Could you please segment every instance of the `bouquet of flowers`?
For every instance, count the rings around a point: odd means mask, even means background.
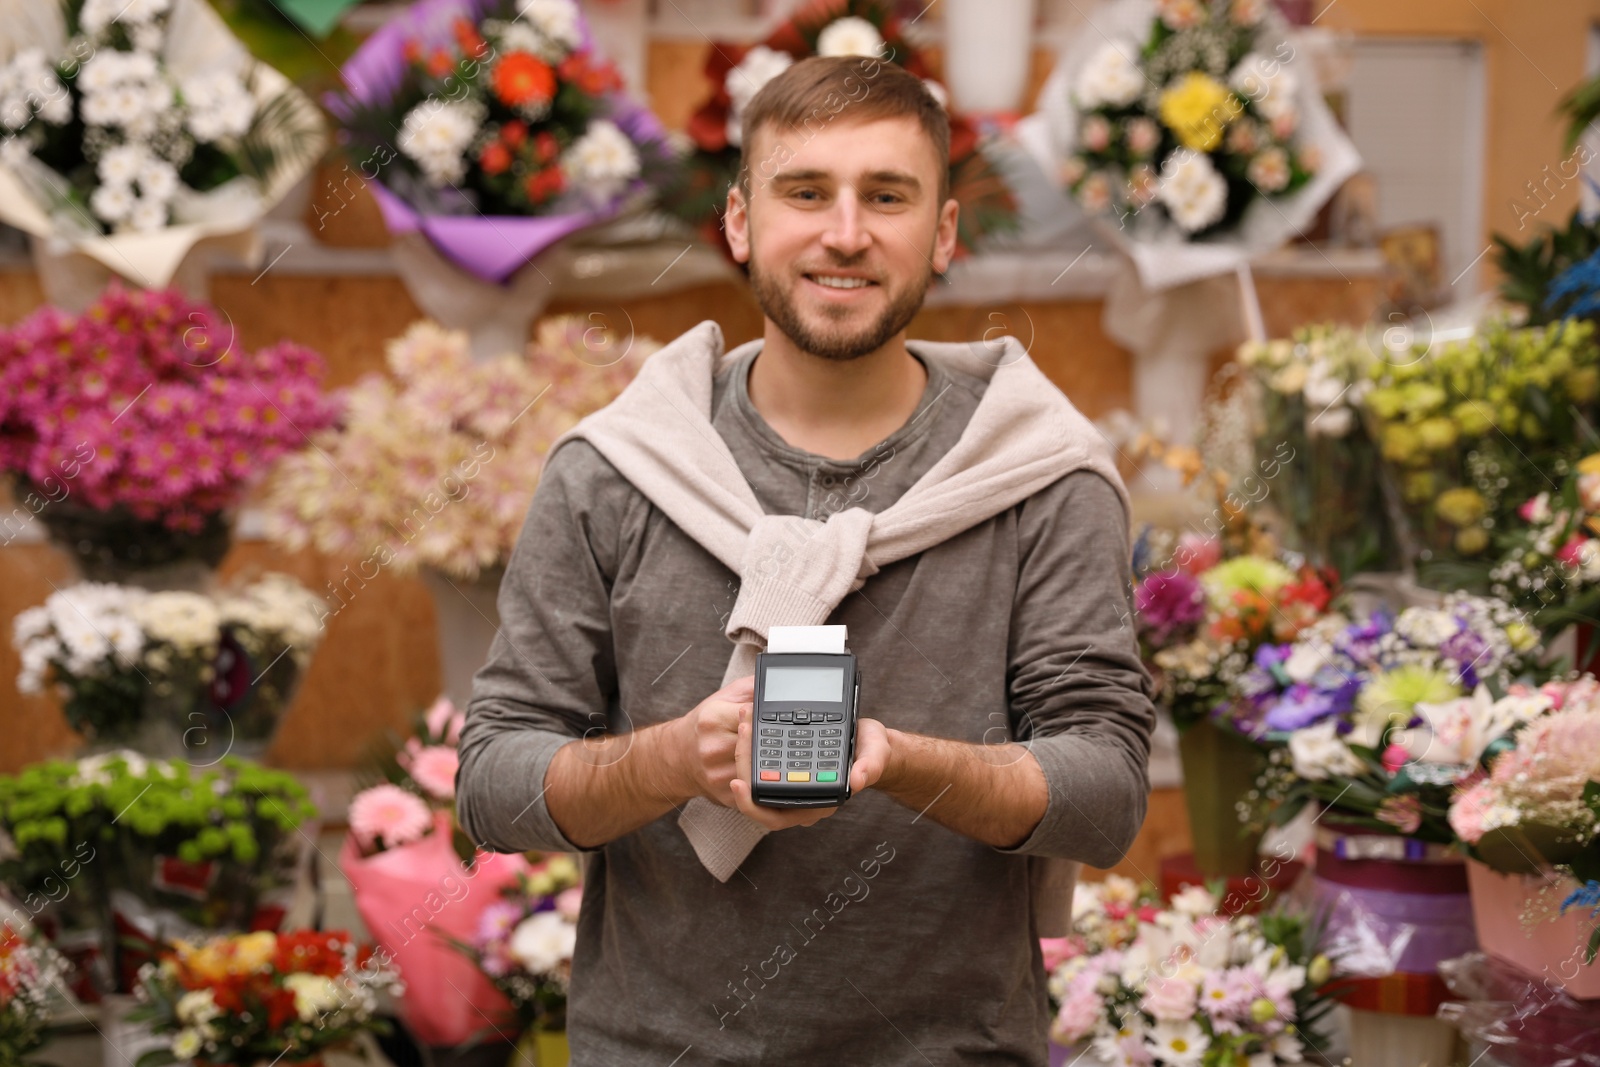
[[[138,741],[150,749],[206,746],[227,720],[227,742],[268,740],[291,691],[285,687],[266,690],[263,678],[282,659],[297,673],[308,661],[321,637],[320,599],[284,575],[270,575],[259,582],[216,598],[183,591],[149,592],[141,588],[86,582],[57,591],[42,605],[22,611],[13,622],[13,644],[22,659],[17,689],[24,694],[42,693],[48,680],[61,693],[68,723],[98,745]],[[273,683],[282,682],[285,672],[280,668]]]
[[[1600,682],[1587,674],[1574,679],[1545,683],[1535,696],[1523,697],[1530,707],[1543,709],[1507,741],[1493,745],[1484,769],[1462,781],[1449,809],[1449,822],[1472,856],[1500,871],[1534,874],[1546,866],[1570,865],[1581,882],[1600,878]]]
[[[1591,321],[1565,320],[1542,328],[1515,328],[1497,321],[1469,339],[1384,354],[1370,371],[1374,384],[1363,400],[1371,431],[1381,448],[1384,474],[1404,515],[1398,527],[1417,563],[1444,587],[1485,588],[1493,534],[1513,522],[1516,509],[1550,487],[1549,471],[1564,477],[1578,458],[1573,446],[1585,426],[1593,427],[1600,412],[1600,350]]]
[[[593,52],[576,0],[422,0],[372,36],[342,69],[348,91],[328,101],[342,122],[346,151],[365,169],[388,168],[374,190],[392,232],[422,230],[447,258],[487,281],[502,282],[545,246],[615,214],[626,200],[661,182],[668,159],[663,132],[652,115],[623,97],[620,75]],[[539,216],[541,225],[503,227],[495,216]]]
[[[0,219],[40,237],[64,237],[114,271],[129,273],[143,284],[166,285],[190,244],[206,233],[236,231],[254,222],[301,177],[322,149],[322,125],[315,108],[278,73],[253,60],[208,6],[198,0],[70,0],[44,18],[9,20],[0,37],[9,58],[0,71]],[[177,226],[186,231],[165,255],[128,238]]]
[[[1377,449],[1360,416],[1363,400],[1373,385],[1370,373],[1375,357],[1363,334],[1344,326],[1316,325],[1299,328],[1290,339],[1241,345],[1237,361],[1248,369],[1256,410],[1255,445],[1261,459],[1287,445],[1299,462],[1288,464],[1270,505],[1285,519],[1288,546],[1348,577],[1364,571],[1400,569],[1399,554],[1379,489]]]
[[[501,899],[480,913],[478,929],[470,942],[458,942],[510,1002],[524,1030],[564,1031],[567,990],[576,938],[576,922],[583,894],[577,865],[567,856],[557,855],[521,874],[515,883],[501,887]]]
[[[7,921],[0,924],[0,1063],[21,1064],[24,1056],[43,1045],[43,1031],[48,1021],[48,1006],[68,971],[67,961],[30,928]]]
[[[344,931],[307,931],[278,934],[266,931],[216,937],[197,943],[180,941],[157,962],[141,967],[138,994],[144,1004],[130,1017],[150,1024],[153,1033],[170,1039],[167,1047],[141,1055],[138,1067],[150,1067],[190,1060],[247,1067],[261,1061],[305,1062],[365,1031],[388,1034],[392,1025],[376,1015],[379,992],[402,990],[398,975],[368,946],[357,946]]]
[[[1317,953],[1310,927],[1304,918],[1286,913],[1229,917],[1216,914],[1216,897],[1193,886],[1173,899],[1169,908],[1140,919],[1132,942],[1071,956],[1056,968],[1049,979],[1053,1001],[1059,1006],[1050,1036],[1063,1045],[1089,1044],[1103,1062],[1164,1067],[1192,1067],[1201,1063],[1271,1065],[1304,1062],[1307,1048],[1319,1051],[1327,1045],[1320,1026],[1333,1003],[1317,991],[1332,973],[1328,958]]]
[[[1135,589],[1139,634],[1145,658],[1155,669],[1159,695],[1181,728],[1210,717],[1226,721],[1235,707],[1228,698],[1236,681],[1249,668],[1254,651],[1266,642],[1290,642],[1325,613],[1337,589],[1337,576],[1302,563],[1297,569],[1271,556],[1248,554],[1223,559],[1221,540],[1189,534],[1182,536],[1172,564],[1142,577]]]
[[[934,77],[928,57],[909,43],[890,0],[812,0],[761,42],[752,46],[717,41],[709,51],[705,71],[713,92],[690,119],[687,131],[692,147],[680,182],[668,191],[666,205],[670,211],[702,230],[713,244],[727,251],[720,223],[728,189],[738,180],[742,111],[767,82],[797,61],[811,56],[858,56],[899,65],[925,81],[931,94],[948,108],[948,92]],[[986,235],[1016,231],[1016,205],[1000,173],[983,153],[977,128],[962,115],[950,113],[950,195],[960,203],[957,255],[970,254]]]
[[[1065,52],[1040,94],[1040,117],[1021,131],[1024,142],[1091,218],[1101,219],[1132,255],[1145,287],[1155,289],[1225,271],[1293,237],[1361,162],[1327,110],[1311,75],[1298,64],[1283,21],[1265,0],[1124,0],[1108,6]]]
[[[1255,733],[1278,746],[1254,796],[1267,822],[1281,826],[1314,799],[1336,813],[1339,823],[1449,845],[1455,838],[1446,819],[1452,788],[1473,773],[1495,740],[1547,711],[1550,700],[1525,684],[1537,676],[1538,634],[1510,606],[1492,599],[1453,593],[1439,608],[1411,607],[1394,616],[1384,609],[1355,624],[1333,615],[1310,628],[1293,644],[1263,645],[1236,688],[1237,721],[1255,724]]]
[[[129,291],[114,283],[81,316],[46,307],[0,334],[0,468],[18,479],[18,495],[69,547],[88,539],[104,552],[79,557],[87,569],[113,559],[149,566],[185,557],[198,547],[213,566],[227,549],[225,512],[238,504],[259,474],[280,456],[303,445],[303,436],[330,425],[336,413],[321,393],[322,358],[305,347],[286,341],[251,353],[244,350],[223,315],[174,291]]]
[[[285,460],[264,496],[269,534],[293,552],[311,546],[331,556],[361,555],[369,565],[407,573],[425,565],[463,581],[503,566],[521,528],[548,445],[584,415],[610,402],[633,377],[639,362],[659,345],[638,339],[618,358],[619,343],[600,335],[576,316],[543,321],[526,358],[511,354],[478,363],[469,358],[467,334],[420,321],[388,346],[388,363],[394,377],[368,376],[346,393],[346,413],[339,428],[312,436],[313,448]],[[352,495],[347,478],[360,482],[364,492]]]
[[[1117,874],[1108,874],[1103,881],[1078,883],[1073,898],[1071,932],[1065,937],[1040,939],[1046,971],[1054,973],[1070,958],[1124,948],[1137,938],[1141,923],[1153,922],[1162,910],[1160,897],[1153,886]]]

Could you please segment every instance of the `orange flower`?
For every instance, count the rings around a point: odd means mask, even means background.
[[[556,92],[556,81],[554,73],[548,65],[530,54],[518,52],[509,54],[494,66],[491,77],[492,88],[497,97],[508,106],[548,102]]]
[[[436,78],[443,77],[451,71],[455,64],[449,53],[442,48],[436,48],[429,57],[427,67],[429,74]]]
[[[479,159],[479,165],[487,175],[498,175],[508,169],[511,163],[511,154],[504,144],[497,141],[488,144],[481,153]]]
[[[457,18],[452,25],[453,32],[459,47],[464,54],[475,59],[483,59],[487,48],[486,43],[469,20],[462,18]]]
[[[551,162],[559,153],[559,142],[553,134],[547,131],[541,131],[534,137],[534,147],[536,160],[542,165]]]

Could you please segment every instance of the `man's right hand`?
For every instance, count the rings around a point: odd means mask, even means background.
[[[677,722],[679,751],[687,791],[696,796],[704,796],[728,807],[736,806],[730,784],[737,775],[737,749],[739,738],[740,707],[753,708],[754,674],[735,680],[708,697]]]
[[[770,830],[813,825],[837,811],[837,807],[792,809],[768,808],[754,804],[751,798],[750,739],[754,734],[754,675],[739,678],[704,700],[678,722],[687,789],[727,807],[736,808]]]

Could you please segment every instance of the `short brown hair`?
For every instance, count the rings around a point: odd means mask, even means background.
[[[949,198],[949,121],[944,108],[919,78],[902,67],[878,56],[810,56],[794,64],[762,86],[745,108],[741,118],[741,157],[738,175],[739,188],[748,201],[752,169],[744,153],[748,152],[756,132],[763,127],[797,131],[807,140],[841,113],[858,120],[914,116],[932,142],[938,167],[938,206]],[[770,156],[761,166],[771,164]]]

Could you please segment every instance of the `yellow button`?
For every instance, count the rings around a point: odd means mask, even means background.
[[[787,773],[787,782],[809,782],[811,779],[811,773],[802,771],[791,771]]]

